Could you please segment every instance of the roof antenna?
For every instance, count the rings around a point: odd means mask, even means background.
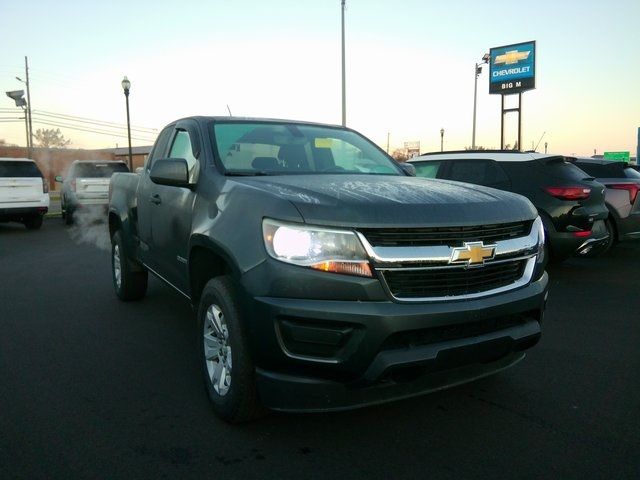
[[[534,149],[534,151],[537,151],[537,149],[542,139],[546,133],[546,131],[545,131],[540,138]]]
[[[230,118],[231,117],[233,116],[229,106],[227,103],[226,107],[227,105],[227,109],[229,113]]]

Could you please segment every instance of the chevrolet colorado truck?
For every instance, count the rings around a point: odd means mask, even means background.
[[[373,143],[352,129],[312,123],[228,117],[190,117],[172,123],[162,130],[141,173],[115,173],[110,181],[109,228],[112,241],[112,277],[116,294],[124,302],[144,297],[150,272],[190,301],[198,315],[198,353],[206,388],[215,412],[230,423],[255,418],[265,408],[287,411],[323,411],[349,409],[439,390],[489,375],[516,364],[539,339],[549,283],[545,269],[543,225],[532,203],[518,194],[449,181],[411,177],[411,168],[397,163]]]

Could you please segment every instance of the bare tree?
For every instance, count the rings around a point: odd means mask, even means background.
[[[65,139],[59,128],[57,129],[38,129],[34,134],[37,146],[45,148],[62,148],[66,147],[71,144],[71,140]]]
[[[405,150],[403,149],[398,149],[394,150],[391,156],[397,161],[400,162],[404,162],[408,160],[408,156]]]

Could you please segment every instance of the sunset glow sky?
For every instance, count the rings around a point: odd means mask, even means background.
[[[226,0],[167,2],[114,2],[29,1],[4,3],[0,22],[4,47],[0,53],[0,86],[4,91],[24,88],[14,77],[24,75],[24,55],[28,55],[32,73],[32,109],[122,123],[126,122],[121,80],[124,74],[131,80],[131,120],[134,125],[159,129],[176,118],[195,114],[226,115],[228,103],[234,115],[296,119],[334,123],[341,121],[340,72],[340,1]],[[613,150],[636,150],[636,131],[640,124],[640,4],[639,0],[585,1],[468,1],[428,2],[417,0],[347,0],[347,123],[385,148],[389,131],[392,151],[406,141],[420,140],[422,152],[440,149],[440,129],[445,128],[445,149],[461,149],[471,144],[474,64],[492,47],[531,40],[537,40],[537,89],[523,95],[523,146],[528,149],[543,136],[551,152],[585,155]],[[488,67],[479,78],[477,144],[497,148],[500,140],[500,96],[488,94]],[[76,147],[100,148],[126,145],[126,139],[60,128]],[[0,139],[24,145],[24,124],[0,122]],[[7,118],[19,112],[3,93],[0,117]],[[508,143],[513,143],[516,133],[514,116],[508,124]],[[153,134],[143,134],[133,145],[149,144]]]

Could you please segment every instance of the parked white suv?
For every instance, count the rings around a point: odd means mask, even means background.
[[[0,222],[16,222],[23,223],[27,229],[39,229],[42,225],[44,215],[49,209],[50,201],[48,184],[34,161],[29,159],[19,158],[0,158]]]
[[[130,172],[124,162],[112,161],[76,160],[71,165],[65,177],[56,176],[55,181],[62,183],[61,200],[62,216],[66,224],[72,224],[74,213],[79,209],[102,208],[106,211],[108,204],[108,195],[110,178],[114,172]]]

